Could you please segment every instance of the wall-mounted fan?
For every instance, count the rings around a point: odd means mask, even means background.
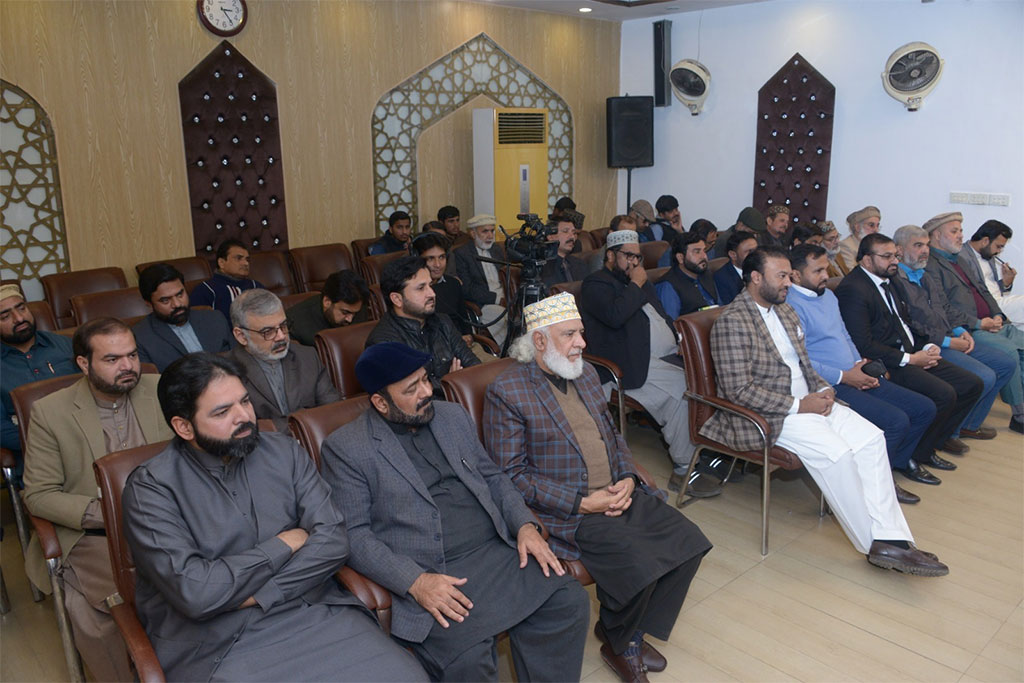
[[[670,72],[670,79],[673,92],[677,99],[689,108],[691,114],[695,116],[699,114],[708,95],[711,77],[708,69],[698,61],[691,59],[685,59],[674,64]]]
[[[905,105],[909,111],[915,111],[921,106],[924,98],[938,85],[944,65],[936,49],[924,42],[911,42],[895,50],[890,56],[886,64],[885,71],[881,75],[884,88],[889,95]]]

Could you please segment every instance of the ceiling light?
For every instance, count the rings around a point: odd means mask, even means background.
[[[592,12],[592,8],[586,7],[582,7],[577,10],[581,13],[588,13]]]

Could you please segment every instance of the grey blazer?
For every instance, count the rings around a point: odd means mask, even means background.
[[[332,433],[321,445],[322,475],[332,487],[332,500],[345,517],[351,549],[348,565],[393,592],[392,635],[414,642],[423,642],[435,620],[407,591],[422,572],[446,573],[440,513],[416,469],[397,437],[372,407],[360,417]],[[502,541],[515,548],[517,533],[522,525],[536,521],[509,477],[490,459],[477,438],[477,426],[460,405],[434,400],[435,415],[429,426],[453,469],[490,516]]]
[[[272,419],[278,432],[288,434],[287,415],[293,411],[339,401],[341,397],[331,382],[327,370],[322,367],[315,350],[296,344],[291,344],[287,355],[282,361],[288,413],[281,413],[271,388],[262,370],[252,355],[240,345],[226,355],[241,364],[245,372],[243,383],[248,391],[257,419]]]
[[[161,373],[174,361],[187,353],[184,346],[169,324],[158,319],[151,313],[132,327],[137,343],[141,362],[154,363]],[[224,316],[213,310],[199,310],[191,309],[189,317],[189,321],[204,351],[215,353],[228,351],[236,345],[228,323]]]
[[[932,253],[929,258],[926,268],[926,272],[933,275],[938,281],[952,306],[964,314],[969,322],[970,330],[978,329],[979,323],[977,307],[969,287],[963,278],[956,271],[948,260],[942,256]],[[970,281],[979,292],[989,307],[992,316],[1002,315],[1002,311],[989,292],[984,282],[977,279],[976,268],[971,267],[975,264],[961,265]],[[970,260],[971,256],[965,256],[965,263]]]

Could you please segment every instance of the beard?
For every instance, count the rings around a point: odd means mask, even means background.
[[[988,245],[978,250],[979,255],[985,260],[991,260],[994,256],[991,244]]]
[[[10,335],[4,335],[0,336],[0,341],[9,345],[17,345],[25,343],[31,340],[35,335],[36,331],[36,327],[33,321],[24,321],[14,327]]]
[[[87,375],[90,383],[97,391],[111,395],[125,395],[131,392],[138,384],[140,377],[139,373],[132,370],[127,370],[123,371],[116,376],[113,383],[108,382],[96,374],[90,363]]]
[[[154,314],[157,319],[169,324],[176,326],[184,325],[189,319],[190,309],[187,307],[182,306],[173,309],[169,315],[164,315],[154,312]]]
[[[563,355],[551,346],[550,346],[543,352],[542,359],[544,363],[556,376],[569,380],[574,380],[580,377],[584,369],[582,355],[578,356],[575,361],[571,361],[567,356]],[[583,349],[573,349],[581,352]]]
[[[701,262],[697,263],[692,262],[688,259],[684,259],[684,267],[691,272],[699,275],[705,273],[708,267],[708,262],[705,260]]]
[[[231,438],[224,440],[206,436],[196,429],[195,434],[195,443],[199,448],[216,457],[234,459],[241,459],[249,455],[258,446],[259,436],[258,426],[252,422],[248,422],[239,426],[233,433]],[[248,429],[250,434],[243,437],[237,436]]]
[[[788,293],[788,287],[772,287],[766,282],[760,286],[758,291],[761,297],[766,301],[774,305],[778,305],[786,302],[786,297]]]
[[[254,356],[267,362],[272,361],[280,361],[287,355],[289,348],[289,339],[287,338],[274,343],[269,351],[264,351],[261,349],[257,348],[250,337],[250,343],[247,347]]]
[[[436,310],[436,297],[431,297],[426,299],[422,307],[413,304],[403,297],[403,311],[407,314],[419,320],[424,320],[430,315],[434,314]]]
[[[395,404],[387,390],[381,392],[388,405],[388,410],[387,414],[383,416],[387,421],[397,424],[417,427],[427,425],[434,418],[434,408],[432,404],[433,396],[427,396],[418,403],[416,407],[417,411],[423,410],[422,414],[418,413],[412,414],[406,413]]]
[[[829,258],[832,259],[839,254],[841,246],[837,245],[833,248],[823,245]]]
[[[485,239],[474,237],[474,243],[477,249],[485,250],[489,250],[493,246],[495,242],[494,238]]]

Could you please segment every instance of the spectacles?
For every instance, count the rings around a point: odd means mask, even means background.
[[[634,263],[638,263],[642,261],[643,257],[642,253],[619,252],[624,256],[630,261]]]
[[[881,254],[877,253],[871,253],[870,255],[877,258],[888,261],[896,260],[897,256],[895,253],[890,252]]]
[[[286,320],[276,326],[273,326],[262,328],[258,330],[240,326],[241,329],[259,334],[266,341],[270,341],[274,339],[279,331],[284,333],[287,336],[289,332],[289,322]]]

